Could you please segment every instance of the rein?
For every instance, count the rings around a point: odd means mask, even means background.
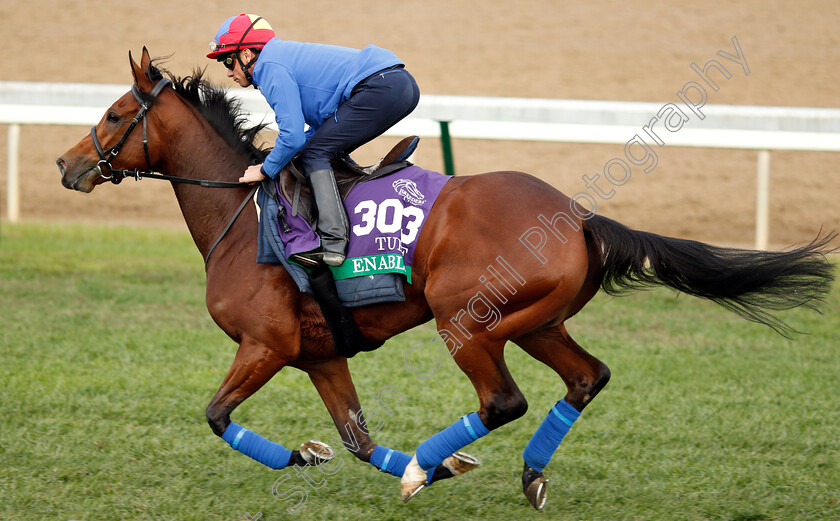
[[[119,184],[125,177],[132,177],[139,181],[144,178],[164,180],[185,184],[195,185],[210,188],[232,188],[244,186],[247,183],[221,181],[203,180],[185,178],[160,174],[149,171],[145,172],[136,170],[112,170],[112,175],[107,177],[103,175],[103,178],[110,181],[115,184]]]
[[[115,145],[106,151],[102,147],[97,135],[95,124],[91,129],[91,135],[94,146],[100,158],[95,168],[101,178],[114,184],[119,184],[125,177],[133,177],[138,181],[143,178],[156,179],[211,188],[237,188],[243,186],[247,183],[191,179],[155,173],[152,169],[149,152],[147,134],[147,123],[146,116],[154,101],[148,102],[141,97],[139,90],[135,83],[131,88],[132,93],[141,107],[120,139]],[[143,143],[144,153],[148,170],[142,171],[136,168],[133,170],[117,169],[112,166],[111,162],[119,153],[122,147],[135,128],[142,120],[143,126]],[[213,251],[226,235],[258,188],[256,185],[249,193],[234,213],[221,233],[213,243],[204,259],[206,267]],[[164,77],[155,86],[149,94],[153,101],[171,81]]]
[[[247,204],[254,196],[260,185],[256,185],[250,190],[248,194],[232,216],[223,230],[214,242],[208,251],[204,259],[205,267],[207,266],[211,255],[215,249],[225,236]]]

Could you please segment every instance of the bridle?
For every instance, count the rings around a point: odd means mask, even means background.
[[[146,115],[152,104],[141,96],[135,83],[131,88],[132,93],[140,106],[139,110],[122,136],[116,144],[106,151],[102,148],[96,132],[96,126],[91,127],[91,135],[93,143],[100,159],[95,168],[103,179],[118,184],[124,177],[133,176],[138,179],[144,175],[152,172],[148,147]],[[143,125],[143,145],[148,171],[142,173],[138,168],[133,171],[113,168],[111,162],[119,153],[122,147],[137,125],[142,121]],[[152,99],[156,98],[165,87],[170,84],[170,79],[162,78],[150,93]]]
[[[151,164],[148,145],[146,116],[155,99],[171,81],[163,77],[154,87],[147,98],[142,97],[136,84],[132,85],[131,91],[140,106],[139,110],[118,142],[105,152],[102,147],[96,133],[96,125],[91,128],[91,137],[100,160],[94,168],[99,174],[102,179],[118,184],[126,177],[159,179],[211,188],[236,188],[246,186],[247,183],[190,179],[154,173]],[[135,128],[142,120],[143,126],[143,143],[144,153],[148,170],[144,171],[136,170],[115,169],[110,162],[119,154],[122,147]],[[205,256],[205,265],[207,265],[211,254],[227,233],[248,202],[253,197],[260,185],[253,187],[234,213],[221,233],[214,242]]]
[[[91,127],[91,135],[94,146],[99,156],[100,160],[94,168],[103,180],[118,184],[126,177],[132,177],[138,180],[142,178],[151,178],[196,185],[212,188],[223,188],[242,187],[244,183],[192,179],[158,174],[153,171],[150,158],[147,134],[147,122],[146,117],[155,99],[172,82],[167,78],[162,78],[155,86],[145,99],[141,94],[135,83],[130,90],[141,107],[122,136],[116,144],[107,150],[103,149],[96,132],[96,126]],[[111,162],[119,153],[122,147],[135,128],[141,121],[143,125],[143,147],[147,168],[146,172],[136,168],[132,170],[114,168]],[[147,101],[149,97],[152,101]]]

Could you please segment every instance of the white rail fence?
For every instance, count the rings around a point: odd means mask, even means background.
[[[450,138],[543,141],[609,144],[624,144],[626,152],[635,137],[640,137],[654,149],[653,144],[712,148],[749,149],[758,151],[757,168],[756,248],[766,250],[769,233],[769,152],[774,150],[826,151],[840,152],[840,109],[707,105],[690,105],[686,102],[657,103],[422,95],[418,108],[410,116],[389,131],[390,135],[414,135],[443,138],[446,156]],[[18,182],[20,125],[93,125],[99,121],[107,107],[129,90],[129,85],[11,82],[0,82],[0,124],[8,124],[7,219],[12,222],[19,219],[19,195]],[[254,122],[273,121],[271,110],[258,91],[233,91]],[[683,124],[675,115],[683,114]],[[670,121],[671,129],[663,126]]]

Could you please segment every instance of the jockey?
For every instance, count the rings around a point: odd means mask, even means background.
[[[299,152],[318,210],[317,231],[321,239],[321,248],[300,254],[305,262],[338,266],[344,262],[349,234],[349,224],[337,187],[331,164],[332,158],[345,156],[381,134],[410,113],[418,103],[419,91],[414,79],[404,68],[404,64],[390,51],[371,45],[360,50],[332,45],[287,41],[277,38],[269,23],[257,15],[241,14],[225,20],[210,45],[209,58],[224,62],[230,78],[243,87],[253,86],[259,89],[275,113],[279,131],[274,147],[262,164],[248,167],[239,181],[246,183],[260,182],[267,177],[275,178],[291,159]]]

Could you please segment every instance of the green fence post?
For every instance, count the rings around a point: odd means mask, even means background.
[[[440,127],[440,135],[442,150],[445,174],[454,176],[455,174],[454,163],[451,140],[449,129],[449,121],[439,121]]]

